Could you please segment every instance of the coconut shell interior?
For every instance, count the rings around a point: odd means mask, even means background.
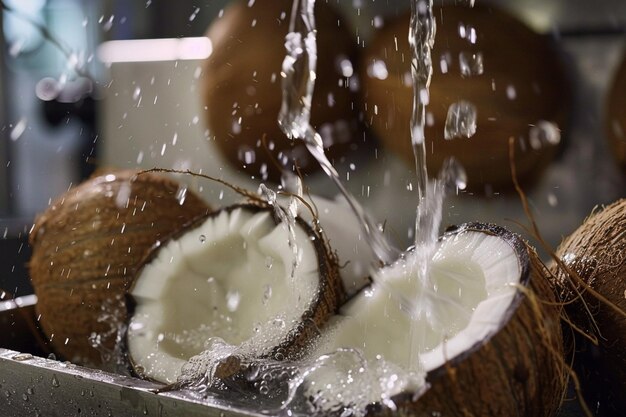
[[[247,361],[257,358],[275,358],[294,360],[302,356],[308,347],[319,335],[319,330],[338,309],[345,299],[345,292],[339,274],[339,269],[337,260],[320,231],[313,228],[305,221],[298,217],[294,220],[298,228],[302,229],[314,248],[319,281],[313,298],[295,326],[290,325],[278,344],[270,346],[255,346],[251,357],[246,357]],[[129,298],[131,327],[133,314],[137,314],[139,305],[142,301],[141,297],[133,297],[134,289],[141,284],[139,280],[150,280],[149,276],[144,273],[157,258],[159,253],[187,236],[193,236],[192,240],[196,239],[206,221],[212,221],[225,213],[229,214],[239,210],[254,214],[268,212],[277,226],[282,222],[277,216],[274,207],[262,204],[243,204],[230,206],[198,218],[192,223],[176,231],[146,256],[135,278],[133,286],[129,292]],[[130,348],[129,358],[135,373],[148,379],[155,379],[144,373],[143,358],[134,357]],[[160,375],[158,369],[153,373],[160,376],[154,380],[162,382],[177,380],[164,374]],[[283,309],[294,308],[289,300],[276,299],[271,302],[285,303]],[[236,366],[222,377],[228,377],[236,373],[239,363],[237,359]],[[130,347],[132,334],[128,332],[126,345]],[[201,244],[211,245],[211,237],[203,234],[208,239]],[[204,299],[205,295],[198,294],[199,299]],[[286,242],[277,242],[278,247]],[[249,279],[259,279],[255,275]],[[265,264],[259,268],[268,268]],[[254,316],[249,320],[257,320]],[[222,336],[228,342],[228,337]],[[188,296],[195,297],[195,293]],[[176,279],[185,279],[181,276]],[[194,302],[190,297],[189,302]],[[194,358],[199,363],[200,359]]]

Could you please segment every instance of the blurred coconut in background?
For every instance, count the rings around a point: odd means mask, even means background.
[[[561,142],[569,105],[569,89],[563,65],[551,39],[534,32],[519,20],[496,8],[477,5],[473,8],[462,6],[436,7],[436,39],[432,53],[433,75],[428,98],[426,139],[427,162],[433,176],[447,156],[455,156],[467,170],[470,189],[480,189],[487,183],[497,191],[511,187],[508,147],[509,138],[514,137],[516,145],[516,163],[519,177],[528,180],[538,177],[556,153]],[[413,94],[410,72],[410,51],[407,38],[409,18],[408,12],[387,21],[381,29],[375,32],[361,62],[367,120],[386,147],[403,158],[411,167],[414,163],[409,133]]]

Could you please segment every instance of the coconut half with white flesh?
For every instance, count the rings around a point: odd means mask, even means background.
[[[419,280],[418,271],[422,265],[419,251],[410,252],[402,259],[375,274],[373,283],[342,307],[341,313],[322,340],[316,354],[336,352],[348,348],[360,352],[369,373],[380,376],[362,390],[369,397],[357,400],[369,405],[368,412],[386,414],[396,409],[401,415],[476,416],[550,416],[557,409],[564,389],[563,350],[558,309],[553,305],[553,294],[545,279],[545,269],[536,256],[519,237],[495,225],[468,224],[450,230],[439,240],[428,263],[427,280]],[[343,388],[322,375],[308,381],[308,390],[318,402],[328,383],[335,384],[332,393]],[[324,387],[315,390],[320,381]]]
[[[139,272],[130,293],[134,307],[127,335],[128,355],[135,371],[144,378],[166,383],[175,383],[180,376],[182,366],[191,358],[207,349],[217,339],[237,348],[237,354],[246,357],[294,358],[303,351],[303,346],[318,334],[317,328],[333,315],[345,297],[338,275],[337,262],[320,234],[299,217],[289,226],[278,218],[274,208],[254,205],[241,205],[225,208],[199,220],[156,249]]]

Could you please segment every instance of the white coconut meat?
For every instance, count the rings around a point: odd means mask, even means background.
[[[206,349],[208,341],[219,338],[232,345],[246,344],[250,354],[258,356],[282,342],[301,320],[304,313],[318,294],[320,280],[318,259],[313,240],[299,223],[294,223],[297,252],[297,265],[294,270],[294,252],[290,244],[288,227],[282,223],[277,224],[270,210],[253,211],[245,208],[235,208],[207,218],[198,226],[161,246],[154,258],[142,268],[131,291],[136,304],[129,326],[127,338],[129,356],[135,367],[147,378],[170,384],[177,380],[186,361]]]
[[[523,275],[521,262],[515,249],[507,240],[487,232],[467,229],[454,234],[448,234],[440,240],[428,265],[427,280],[418,279],[421,262],[417,252],[411,252],[395,264],[380,270],[374,275],[374,283],[349,301],[341,310],[341,314],[330,329],[314,355],[328,354],[343,349],[355,349],[366,361],[371,373],[388,376],[367,387],[369,396],[364,403],[380,401],[406,390],[418,390],[424,382],[425,375],[489,339],[506,321]],[[328,377],[318,376],[316,381],[309,381],[309,389],[328,383]]]

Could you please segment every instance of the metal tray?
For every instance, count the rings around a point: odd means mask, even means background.
[[[0,390],[0,416],[20,417],[33,416],[39,417],[98,416],[115,417],[166,416],[189,417],[203,416],[207,417],[262,416],[267,415],[227,403],[223,400],[203,397],[190,391],[177,391],[157,392],[163,385],[125,376],[88,368],[39,356],[46,354],[36,347],[38,343],[32,329],[36,320],[35,311],[36,297],[32,295],[0,302]],[[576,400],[568,400],[563,405],[558,417],[578,417],[583,416]]]

